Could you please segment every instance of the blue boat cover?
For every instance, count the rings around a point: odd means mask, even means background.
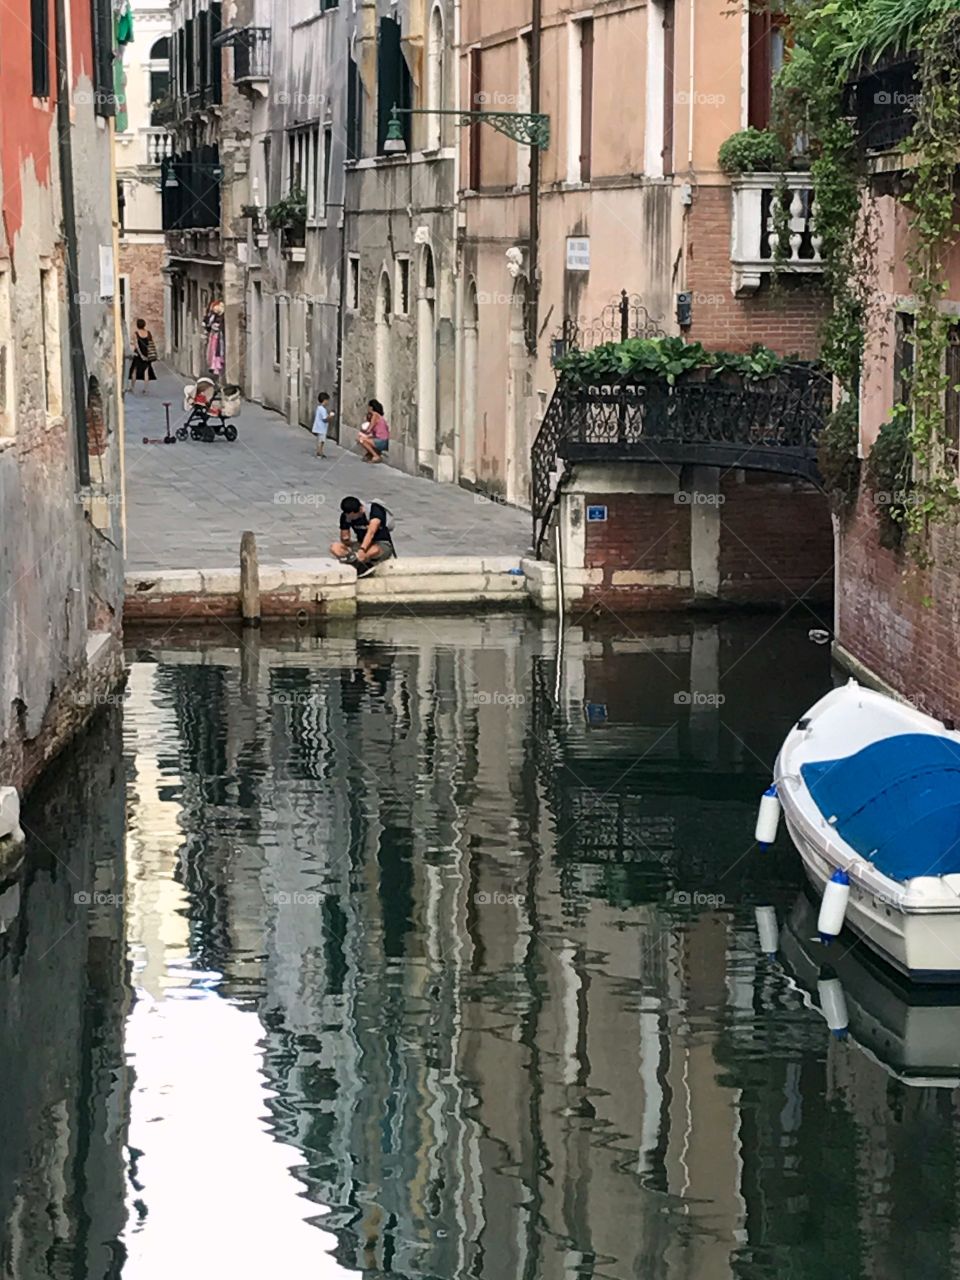
[[[848,844],[890,878],[902,881],[918,876],[937,876],[960,872],[960,743],[934,734],[905,734],[883,739],[848,757],[826,762],[812,762],[801,766],[802,777],[820,811]]]

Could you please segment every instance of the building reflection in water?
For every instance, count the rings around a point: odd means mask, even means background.
[[[116,944],[91,996],[89,964],[38,997],[29,1016],[62,1028],[48,1056],[102,1080],[81,1102],[44,1063],[1,1113],[50,1115],[47,1141],[19,1135],[16,1161],[0,1160],[3,1221],[18,1223],[21,1252],[44,1213],[72,1243],[112,1242],[84,1275],[169,1276],[190,1238],[195,1273],[547,1280],[653,1277],[950,1277],[958,1264],[958,1092],[948,1072],[913,1070],[930,1051],[930,1022],[888,989],[889,975],[861,977],[857,952],[842,967],[852,1018],[848,1040],[831,1038],[816,1007],[816,956],[807,960],[800,865],[785,840],[762,856],[751,840],[756,801],[786,727],[830,682],[825,652],[807,642],[808,620],[644,621],[644,632],[570,629],[558,672],[553,628],[514,618],[364,620],[322,637],[247,637],[237,646],[189,638],[135,646],[124,722],[128,810],[126,928],[135,1001],[124,1034],[132,1075],[118,1072],[127,990]],[[773,961],[757,947],[756,906],[775,906],[786,942]],[[92,1006],[113,1039],[98,1068],[77,1025]],[[85,1119],[103,1173],[93,1180],[67,1151]],[[3,1030],[16,1057],[21,1042],[6,987]],[[0,942],[8,966],[22,908]],[[57,1129],[57,1107],[78,1113]]]

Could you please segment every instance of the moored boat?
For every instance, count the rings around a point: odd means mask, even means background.
[[[960,983],[960,735],[909,705],[851,682],[824,695],[795,725],[785,739],[775,766],[774,785],[788,830],[801,855],[807,875],[822,902],[819,927],[825,942],[845,924],[888,962],[913,981]],[[764,835],[771,829],[768,812],[764,818]]]

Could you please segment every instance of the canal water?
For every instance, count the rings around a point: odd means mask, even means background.
[[[369,620],[316,635],[143,637],[131,643],[129,685],[29,798],[25,859],[0,882],[0,1274],[5,1280],[377,1277],[498,1280],[945,1277],[960,1263],[960,1010],[947,993],[911,994],[845,937],[831,955],[849,1002],[850,1036],[833,1038],[819,1009],[820,949],[797,858],[784,837],[765,855],[752,842],[756,802],[785,729],[832,681],[828,651],[807,638],[812,618],[761,617],[571,630],[558,659],[554,625],[526,618]],[[781,942],[774,956],[758,946],[756,908],[776,908]]]

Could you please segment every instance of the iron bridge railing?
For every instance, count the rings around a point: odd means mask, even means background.
[[[773,472],[817,481],[817,439],[832,406],[832,382],[819,365],[799,363],[786,367],[780,374],[756,381],[729,374],[714,379],[691,374],[671,387],[664,381],[623,380],[585,387],[561,376],[532,449],[531,466],[534,543],[538,555],[570,464],[585,461],[622,461],[655,463],[668,466],[703,465]]]

